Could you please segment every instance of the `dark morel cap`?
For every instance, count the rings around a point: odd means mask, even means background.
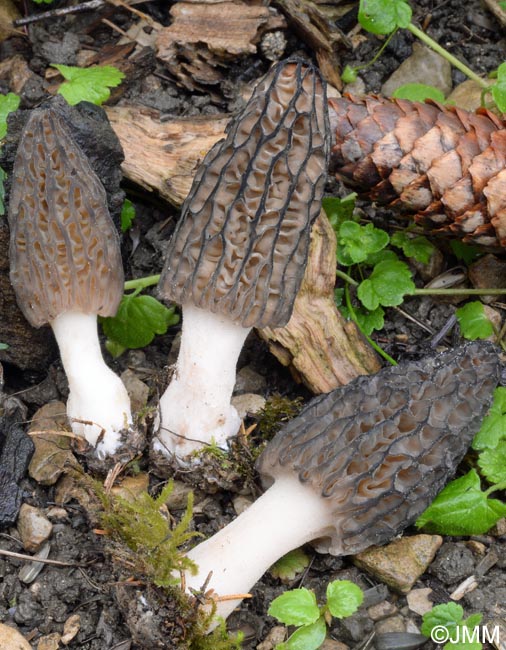
[[[257,467],[266,485],[287,473],[295,473],[301,482],[308,485],[326,501],[333,516],[333,526],[322,537],[320,548],[335,554],[350,554],[389,540],[413,522],[426,508],[452,475],[472,441],[490,405],[500,374],[500,363],[497,349],[491,343],[473,342],[462,347],[433,357],[385,368],[375,375],[359,377],[343,387],[313,399],[303,411],[274,437],[258,460]]]
[[[109,215],[104,187],[92,169],[85,155],[73,139],[70,131],[55,108],[34,109],[22,134],[14,165],[8,217],[11,232],[10,253],[10,275],[20,307],[28,321],[38,328],[68,310],[111,316],[115,314],[123,293],[123,273],[118,234]]]
[[[216,144],[206,156],[196,175],[191,191],[183,207],[182,217],[168,248],[166,264],[159,284],[161,297],[181,304],[188,302],[212,312],[224,314],[244,327],[282,326],[289,320],[297,292],[301,283],[307,258],[311,225],[320,210],[326,174],[329,139],[325,86],[315,68],[302,62],[290,60],[276,65],[256,88],[246,107],[229,125],[226,138]]]

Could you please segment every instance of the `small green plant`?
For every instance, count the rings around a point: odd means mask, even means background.
[[[2,343],[0,341],[0,350],[5,350],[9,348],[8,344]]]
[[[291,398],[277,394],[273,394],[267,400],[264,407],[258,414],[258,430],[263,439],[270,440],[281,427],[285,423],[297,415],[303,406],[303,401],[301,397]]]
[[[462,335],[468,340],[487,339],[495,333],[493,325],[486,315],[483,304],[479,301],[472,301],[457,309],[456,314],[460,327]]]
[[[287,641],[276,646],[276,650],[315,650],[321,646],[326,637],[328,624],[330,624],[332,617],[343,618],[350,616],[356,611],[363,601],[363,591],[351,581],[345,580],[336,580],[328,584],[326,592],[326,603],[322,606],[318,606],[314,592],[305,588],[301,588],[288,591],[282,594],[273,601],[267,613],[286,625],[297,626],[297,630],[289,637]]]
[[[75,105],[82,101],[87,101],[97,105],[100,105],[110,98],[110,89],[118,86],[124,78],[124,73],[112,66],[96,66],[88,68],[82,68],[57,64],[50,64],[59,71],[66,81],[61,84],[58,90],[58,94],[61,94],[70,105]]]
[[[208,628],[214,617],[215,606],[206,612],[197,607],[191,598],[180,589],[181,585],[179,575],[180,571],[193,571],[195,566],[178,547],[200,534],[189,530],[192,514],[193,494],[189,494],[186,510],[179,522],[174,525],[165,504],[173,489],[173,483],[169,482],[155,499],[145,492],[130,500],[107,493],[100,484],[93,483],[93,491],[99,499],[103,509],[99,516],[102,525],[106,528],[113,543],[112,550],[113,556],[130,570],[135,577],[140,577],[146,583],[152,583],[160,589],[163,596],[177,603],[184,629],[185,646],[189,650],[240,650],[243,635],[229,636],[224,621],[218,621],[217,627],[208,635]]]
[[[418,518],[416,525],[428,532],[452,535],[469,535],[486,533],[499,519],[506,516],[506,503],[499,500],[489,498],[491,493],[506,489],[506,388],[498,387],[495,392],[492,406],[473,442],[472,448],[478,452],[477,469],[473,468],[465,475],[450,482],[436,498],[426,511]],[[488,488],[482,490],[482,485],[485,481],[489,484]]]
[[[124,233],[128,231],[131,228],[136,215],[135,208],[133,204],[129,199],[125,199],[122,208],[120,216],[121,231]]]
[[[348,83],[356,78],[357,71],[373,63],[379,56],[398,29],[406,29],[422,42],[443,57],[452,65],[478,84],[482,89],[482,105],[485,105],[485,96],[490,93],[496,107],[502,112],[506,112],[506,62],[500,65],[497,70],[488,75],[497,81],[491,85],[412,23],[412,10],[407,0],[360,0],[358,18],[359,22],[366,31],[376,35],[388,35],[388,39],[383,45],[378,53],[368,64],[356,67],[347,66],[343,72],[343,82]],[[435,88],[421,84],[407,84],[399,90],[395,96],[417,101],[422,101],[429,98],[444,102],[444,97],[440,91]]]
[[[130,550],[130,558],[138,573],[148,577],[156,586],[165,587],[179,585],[179,578],[177,572],[185,570],[195,571],[195,565],[178,549],[183,543],[199,535],[188,530],[192,517],[193,496],[190,492],[185,513],[178,524],[172,526],[170,515],[165,505],[173,489],[173,482],[169,482],[155,499],[146,492],[142,493],[130,501],[118,496],[112,495],[97,487],[96,492],[101,502],[103,509],[100,519],[102,524],[110,533],[113,540],[119,541]]]
[[[336,304],[345,317],[354,321],[375,350],[393,365],[394,360],[379,347],[370,337],[373,331],[384,328],[384,308],[401,305],[406,296],[439,295],[456,295],[503,294],[505,289],[419,289],[415,287],[410,268],[392,248],[400,249],[405,257],[427,264],[436,248],[426,237],[416,234],[409,228],[395,232],[391,235],[370,223],[363,225],[358,222],[359,218],[354,212],[356,194],[352,194],[342,199],[331,197],[323,199],[323,207],[337,236],[337,266],[336,274],[345,284],[335,290]],[[464,336],[469,339],[488,338],[494,331],[479,301],[456,311]],[[476,254],[471,247],[463,245],[456,250],[470,258]],[[352,299],[351,290],[355,290],[358,306]]]
[[[168,308],[151,295],[140,295],[141,288],[127,294],[122,297],[117,313],[114,317],[101,318],[100,320],[104,333],[107,337],[106,347],[113,356],[118,356],[127,349],[133,349],[142,348],[150,344],[156,335],[165,334],[168,328],[180,322],[174,307]]]
[[[52,0],[32,0],[37,4],[50,4],[54,1]]]
[[[113,357],[118,357],[127,349],[143,348],[150,343],[156,335],[165,334],[168,328],[179,322],[179,316],[173,307],[168,308],[155,298],[150,296],[140,294],[143,289],[157,284],[160,278],[159,274],[125,282],[124,287],[125,292],[115,317],[100,317],[99,321],[107,338],[106,347]]]
[[[423,620],[421,628],[421,633],[435,642],[443,644],[443,650],[481,650],[483,646],[480,642],[475,640],[480,637],[476,633],[476,629],[482,621],[483,615],[479,613],[470,616],[464,619],[464,610],[460,605],[454,602],[450,602],[433,607],[430,611],[423,615]]]
[[[279,579],[283,582],[292,580],[305,569],[309,566],[310,560],[309,556],[300,548],[291,551],[278,560],[270,569],[270,572],[272,576]]]

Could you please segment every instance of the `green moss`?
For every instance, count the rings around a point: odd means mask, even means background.
[[[140,494],[132,501],[107,493],[99,482],[93,485],[93,490],[100,500],[103,510],[99,515],[101,523],[107,530],[113,542],[112,552],[116,560],[128,567],[129,573],[142,578],[147,588],[146,595],[153,592],[149,587],[149,583],[156,585],[157,599],[170,601],[178,613],[175,617],[177,632],[176,647],[181,650],[240,650],[243,635],[229,637],[224,620],[208,635],[207,631],[214,618],[215,605],[207,612],[198,607],[200,602],[210,604],[203,594],[199,594],[197,599],[181,591],[179,573],[183,571],[194,571],[196,567],[178,547],[200,534],[188,530],[192,517],[193,493],[189,495],[186,510],[179,523],[174,524],[165,503],[173,490],[172,480],[164,488],[157,497],[152,497],[146,492]],[[167,621],[167,632],[170,628],[170,621]]]
[[[281,428],[283,424],[295,417],[299,412],[303,405],[303,399],[300,397],[293,399],[277,394],[273,394],[267,401],[264,407],[260,412],[258,416],[258,433],[266,440],[270,440]]]
[[[188,530],[192,517],[193,494],[190,493],[185,513],[179,523],[173,526],[170,515],[165,504],[173,489],[173,483],[169,482],[155,499],[144,491],[132,501],[108,494],[102,489],[97,490],[104,510],[101,516],[101,523],[109,531],[113,539],[124,544],[133,554],[137,570],[158,586],[165,587],[179,583],[178,572],[185,570],[195,571],[195,566],[178,547],[199,534]]]

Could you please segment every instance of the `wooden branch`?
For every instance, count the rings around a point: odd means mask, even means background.
[[[380,368],[378,358],[362,337],[354,323],[345,320],[335,306],[334,295],[336,256],[336,240],[334,232],[323,211],[313,226],[308,264],[302,285],[295,302],[293,314],[288,324],[282,328],[264,328],[257,333],[268,342],[271,351],[284,366],[291,364],[311,391],[315,393],[328,392],[360,375],[375,372]]]

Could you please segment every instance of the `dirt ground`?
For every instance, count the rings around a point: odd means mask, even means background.
[[[244,97],[275,59],[296,54],[314,61],[314,41],[290,19],[271,32],[277,34],[275,43],[264,39],[236,55],[216,60],[180,47],[172,64],[157,58],[154,44],[124,55],[113,49],[139,18],[127,9],[108,5],[100,9],[37,21],[0,42],[0,93],[12,92],[16,81],[1,67],[15,55],[25,62],[26,83],[21,88],[21,109],[33,108],[58,87],[51,63],[75,65],[96,56],[95,62],[116,62],[127,56],[126,81],[120,90],[113,92],[109,105],[141,104],[164,119],[232,113],[243,105]],[[71,566],[45,565],[33,582],[27,584],[19,578],[26,561],[0,555],[0,622],[16,627],[36,650],[64,647],[86,650],[186,648],[184,641],[174,642],[174,612],[167,603],[150,604],[158,621],[171,621],[164,646],[137,626],[132,604],[138,596],[118,591],[117,586],[128,578],[128,570],[111,559],[111,548],[88,511],[86,500],[75,485],[43,485],[28,476],[21,481],[24,502],[44,512],[52,523],[50,557]],[[367,601],[351,618],[333,622],[330,632],[334,650],[349,648],[414,648],[421,617],[409,607],[407,599],[356,567],[350,559],[320,555],[308,547],[310,566],[285,585],[268,573],[256,586],[251,595],[229,619],[228,628],[245,632],[244,649],[256,649],[276,623],[266,612],[271,601],[287,588],[304,585],[322,596],[327,582],[336,579],[351,579],[364,589]],[[480,611],[487,620],[506,619],[506,533],[502,528],[474,539],[446,537],[432,564],[416,583],[414,589],[431,588],[434,605],[448,601],[451,592],[480,566],[484,557],[492,553],[496,561],[479,578],[477,587],[459,600],[467,615]],[[476,0],[423,0],[412,3],[415,24],[425,23],[426,32],[481,74],[495,68],[506,58],[506,28]],[[243,498],[252,500],[260,493],[250,461],[243,477],[212,462],[202,473],[176,473],[177,497],[169,511],[176,519],[182,515],[186,485],[196,490],[194,528],[208,536],[234,518]],[[179,216],[179,209],[124,178],[122,188],[136,207],[135,226],[123,237],[122,250],[127,279],[152,275],[161,272],[165,247]],[[429,351],[432,336],[439,333],[455,310],[454,304],[427,298],[409,298],[402,306],[412,319],[396,310],[388,310],[385,328],[374,337],[397,361]],[[53,400],[66,401],[67,385],[58,357],[45,338],[40,345],[47,346],[42,360],[38,355],[41,348],[29,350],[21,365],[3,357],[4,397],[17,396],[28,422],[38,408]],[[266,343],[252,333],[238,361],[242,384],[238,392],[259,394],[268,399],[275,395],[307,401],[312,394],[270,354]],[[107,355],[107,362],[118,374],[129,369],[148,387],[152,399],[166,380],[170,350],[179,328],[175,326],[144,349],[127,351],[116,360]],[[341,65],[366,63],[376,53],[381,41],[357,30],[355,2],[333,21],[350,39],[335,49]],[[414,37],[406,31],[398,32],[377,62],[360,74],[367,92],[380,92],[381,86],[412,52]],[[137,3],[135,7],[163,26],[171,24],[168,2]],[[15,527],[7,526],[0,531],[0,550],[24,553]],[[146,453],[137,462],[136,469],[149,477],[149,486],[155,493],[163,482]],[[75,4],[67,0],[40,5],[24,0],[16,6],[23,16]],[[360,208],[386,230],[392,225],[391,211],[380,211],[365,201]],[[61,639],[65,624],[73,614],[79,616],[78,632],[64,645]],[[259,422],[250,444],[262,444],[262,418],[248,418],[246,426]],[[457,264],[443,242],[445,270]],[[329,180],[328,193],[347,193],[338,183]],[[465,80],[463,74],[452,68],[453,87]],[[445,342],[458,345],[459,334],[453,329]],[[272,1],[272,8],[279,12],[284,5]],[[379,604],[386,615],[377,614]],[[404,633],[394,639],[387,634]],[[503,317],[505,304],[498,304]],[[185,75],[177,74],[186,64]],[[3,315],[3,328],[9,316]]]

